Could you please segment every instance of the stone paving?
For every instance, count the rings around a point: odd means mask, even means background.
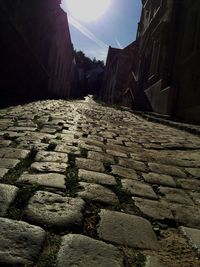
[[[24,266],[45,267],[84,266],[156,267],[200,267],[200,138],[196,135],[165,125],[149,121],[137,114],[99,104],[88,97],[83,101],[74,101],[54,100],[40,101],[21,106],[0,109],[0,266]]]

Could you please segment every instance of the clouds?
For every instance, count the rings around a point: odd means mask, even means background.
[[[108,45],[101,40],[96,37],[95,35],[79,22],[71,16],[69,14],[68,19],[70,24],[78,30],[85,36],[95,43],[97,44],[95,45],[97,45],[103,49],[107,49],[108,47]]]
[[[117,44],[120,49],[123,49],[123,47],[117,38],[115,38],[115,40]]]
[[[92,58],[94,57],[105,60],[107,53],[108,49],[108,45],[113,47],[122,48],[126,47],[130,43],[134,40],[137,29],[137,23],[140,18],[141,8],[141,0],[128,0],[124,1],[120,0],[112,0],[111,4],[106,13],[98,20],[91,23],[82,21],[81,23],[79,19],[74,19],[75,16],[71,13],[68,7],[68,3],[69,1],[73,2],[75,0],[62,0],[62,7],[67,13],[69,17],[71,37],[73,43],[76,50],[81,50],[88,56]],[[83,0],[76,0],[82,2],[86,2]],[[81,12],[85,11],[81,8],[80,8]],[[91,9],[86,10],[90,12],[91,12]],[[100,2],[102,0],[96,0]]]

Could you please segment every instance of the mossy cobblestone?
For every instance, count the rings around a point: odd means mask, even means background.
[[[0,200],[0,227],[3,237],[7,243],[0,242],[0,265],[4,266],[44,267],[63,266],[63,263],[84,267],[86,261],[97,266],[147,267],[153,264],[160,266],[191,267],[200,266],[199,254],[192,248],[199,247],[198,239],[192,237],[192,247],[189,240],[191,233],[199,233],[200,211],[200,138],[175,127],[152,122],[126,110],[110,107],[96,102],[89,97],[84,101],[46,100],[0,110],[0,190],[2,194]],[[180,229],[190,229],[186,237]]]

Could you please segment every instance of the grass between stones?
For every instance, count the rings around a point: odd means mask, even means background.
[[[17,127],[18,125],[18,119],[16,118],[14,118],[13,126]]]
[[[34,161],[35,156],[37,152],[37,150],[36,149],[32,149],[27,157],[20,162],[16,167],[10,170],[9,170],[7,174],[6,173],[3,179],[2,178],[2,183],[5,183],[14,184],[19,177],[23,172],[28,170],[30,166]]]
[[[16,139],[19,137],[15,136],[10,136],[9,133],[5,133],[4,135],[3,133],[3,137],[5,140],[16,141]]]
[[[59,135],[57,135],[55,139],[58,140],[62,140],[62,137]]]
[[[47,234],[45,242],[43,251],[40,256],[37,263],[32,267],[51,267],[56,266],[57,255],[61,244],[61,237],[50,232],[47,232]]]
[[[41,141],[42,143],[49,144],[50,139],[48,137],[44,137]]]
[[[43,124],[43,123],[37,119],[41,118],[37,115],[35,115],[33,119],[33,121],[37,126],[37,130],[38,132],[41,128],[42,130]]]
[[[67,188],[66,192],[68,196],[72,197],[76,197],[77,193],[78,183],[78,169],[75,164],[75,155],[73,153],[69,153],[68,157],[69,159],[69,166],[66,171],[65,173],[66,177],[66,188]]]
[[[19,189],[17,196],[15,199],[14,203],[11,205],[7,212],[7,215],[10,219],[19,220],[23,219],[24,215],[24,210],[28,203],[29,199],[33,196],[35,192],[40,190],[44,190],[44,187],[43,187],[39,185],[32,185],[28,186],[24,186],[20,188]]]
[[[135,249],[126,247],[122,247],[121,249],[122,249],[124,256],[124,266],[127,267],[145,267],[146,260],[146,256],[142,253]]]
[[[116,207],[115,205],[115,209],[120,210],[122,207],[124,203],[130,202],[130,196],[127,195],[122,189],[121,181],[120,178],[116,177],[115,178],[117,183],[118,184],[112,187],[112,191],[116,194],[119,200],[119,203]]]
[[[138,253],[135,258],[135,266],[138,267],[144,267],[145,265],[146,260],[146,256],[144,254],[140,253]]]
[[[92,238],[99,239],[98,236],[97,230],[97,226],[100,220],[99,214],[101,207],[101,205],[96,203],[92,203],[86,202],[86,205],[84,211],[83,231],[84,234],[91,237]]]
[[[49,151],[54,151],[56,147],[57,144],[55,143],[50,143],[46,150]]]
[[[84,158],[87,158],[88,154],[88,150],[85,148],[80,147],[80,156]]]
[[[108,175],[109,174],[112,172],[112,166],[111,168],[110,163],[104,163],[105,171]]]

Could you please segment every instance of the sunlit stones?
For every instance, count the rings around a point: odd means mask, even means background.
[[[112,0],[64,0],[63,3],[64,1],[67,5],[67,7],[71,15],[72,16],[78,20],[88,22],[98,20],[107,10],[110,5],[111,1]]]

